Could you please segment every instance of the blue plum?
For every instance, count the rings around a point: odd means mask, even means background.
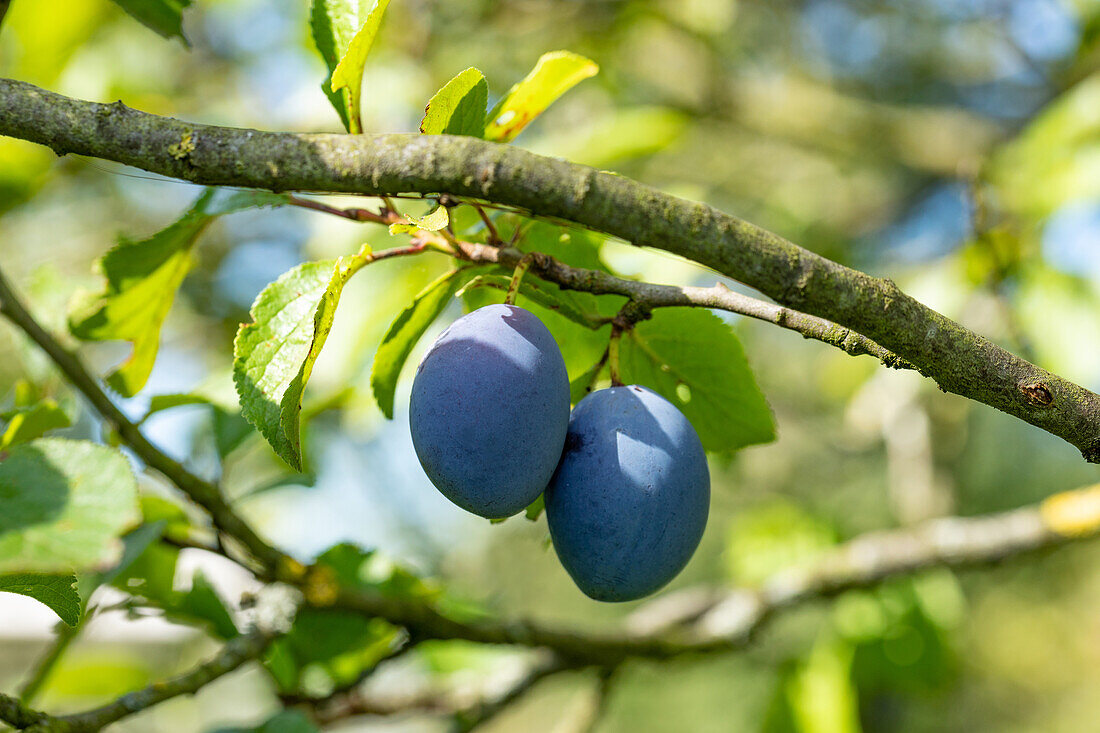
[[[602,601],[629,601],[649,595],[665,585],[683,569],[697,548],[706,525],[710,500],[710,480],[704,451],[695,429],[678,408],[651,390],[635,385],[600,390],[585,397],[573,410],[562,459],[545,493],[545,509],[553,544],[561,562],[579,588],[591,598]]]
[[[562,354],[546,326],[530,311],[511,305],[487,305],[457,320],[436,340],[419,365],[414,380],[410,404],[410,425],[415,452],[430,481],[452,502],[470,512],[489,518],[504,518],[525,509],[546,488],[561,455],[570,417],[569,382]]]

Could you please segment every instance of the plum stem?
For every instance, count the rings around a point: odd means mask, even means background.
[[[612,327],[607,352],[607,358],[610,374],[610,378],[612,387],[620,387],[624,385],[620,377],[620,344],[623,331],[623,326],[617,321],[612,323]]]
[[[535,259],[533,253],[528,253],[520,259],[515,268],[505,299],[504,303],[508,305],[514,305],[517,296],[522,282],[523,276],[531,266]]]

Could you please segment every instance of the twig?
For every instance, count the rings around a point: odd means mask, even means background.
[[[494,224],[485,211],[483,206],[479,204],[473,203],[471,205],[478,214],[486,228],[488,235],[488,241],[490,245],[498,246],[503,243]]]
[[[92,733],[111,723],[177,696],[194,693],[210,682],[233,671],[246,662],[260,656],[273,638],[268,634],[257,632],[235,638],[227,643],[215,658],[180,676],[125,695],[106,705],[83,712],[64,716],[52,716],[26,707],[14,698],[0,694],[0,719],[18,729],[44,733]]]
[[[647,309],[663,307],[701,307],[719,309],[764,321],[800,333],[805,338],[818,340],[841,349],[851,355],[871,355],[893,369],[914,369],[914,365],[860,334],[829,321],[733,291],[719,283],[712,287],[671,286],[623,279],[604,272],[572,267],[544,254],[537,253],[530,269],[540,277],[567,289],[599,294],[615,294],[629,297],[636,307]],[[511,248],[499,249],[468,242],[459,242],[461,255],[470,261],[496,263],[506,267],[513,267],[526,255]]]
[[[4,274],[0,270],[0,312],[49,355],[57,366],[119,435],[146,464],[161,473],[210,514],[215,526],[239,540],[251,554],[276,576],[292,579],[300,576],[303,569],[298,563],[260,538],[251,527],[236,514],[222,496],[218,487],[193,473],[152,444],[143,433],[111,400],[76,354],[66,349],[40,326],[19,300]]]
[[[96,731],[111,723],[177,696],[194,693],[212,681],[235,670],[243,664],[260,656],[272,640],[271,636],[258,632],[236,638],[226,643],[216,657],[177,677],[125,695],[106,705],[80,713],[57,718],[65,727],[60,730],[75,731]]]

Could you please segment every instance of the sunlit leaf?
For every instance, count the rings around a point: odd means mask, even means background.
[[[123,549],[118,537],[139,519],[135,481],[128,462],[118,450],[88,442],[51,438],[43,438],[13,447],[0,465],[0,528],[0,572],[51,572],[101,568],[114,563]]]
[[[260,293],[250,311],[253,322],[240,327],[234,345],[234,379],[240,399],[242,415],[257,428],[281,458],[298,471],[302,470],[300,423],[301,400],[306,384],[331,328],[342,289],[352,272],[343,260],[304,263],[290,270]]]
[[[422,134],[449,134],[482,137],[485,131],[486,110],[488,99],[488,87],[482,72],[471,66],[447,82],[429,101],[419,128]]]
[[[98,267],[107,280],[103,293],[83,295],[70,313],[70,330],[79,338],[87,340],[128,340],[134,344],[131,357],[107,377],[108,384],[125,397],[134,395],[145,385],[157,355],[161,328],[180,285],[193,265],[192,250],[197,239],[214,217],[252,207],[283,204],[287,199],[284,195],[255,191],[220,192],[208,188],[183,217],[165,229],[144,240],[123,239],[98,261]]]
[[[40,437],[50,430],[71,426],[71,418],[54,400],[46,398],[31,406],[17,408],[0,414],[0,420],[6,421],[6,427],[0,437],[0,451],[15,444],[26,442]]]
[[[81,600],[76,587],[76,576],[70,572],[61,574],[23,573],[0,574],[0,592],[16,593],[36,599],[53,610],[63,622],[70,626],[75,626],[79,621],[81,610]]]
[[[330,91],[335,95],[346,90],[346,113],[348,129],[352,134],[362,132],[360,112],[362,79],[366,61],[378,31],[389,0],[374,0],[372,4],[356,3],[361,24],[347,45],[339,45],[346,34],[346,23],[352,16],[350,3],[318,3],[314,5],[343,5],[343,15],[338,17],[330,13],[324,14],[331,19],[333,30],[331,38],[339,60],[331,73]],[[337,26],[342,30],[336,33]],[[317,32],[315,19],[315,37]]]
[[[638,383],[653,389],[678,407],[693,424],[707,451],[729,451],[753,444],[769,442],[775,438],[774,422],[767,402],[757,386],[738,339],[728,324],[710,312],[700,309],[656,309],[651,320],[641,322],[623,335],[620,353],[620,368],[623,381],[628,384]]]
[[[140,22],[165,38],[177,36],[187,43],[182,31],[182,11],[192,4],[192,0],[114,0],[115,3]]]
[[[596,74],[599,68],[594,62],[582,56],[565,51],[557,51],[544,54],[529,74],[509,90],[488,115],[484,138],[499,142],[510,142],[533,120],[558,98],[578,83]]]
[[[438,206],[423,217],[406,216],[410,223],[394,223],[389,226],[389,234],[408,233],[414,233],[419,230],[430,231],[437,231],[446,227],[449,222],[449,213],[447,208],[443,206]]]

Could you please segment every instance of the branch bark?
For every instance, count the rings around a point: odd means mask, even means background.
[[[651,246],[686,257],[755,288],[782,305],[826,319],[856,331],[913,364],[945,390],[991,405],[1060,437],[1078,448],[1087,461],[1100,463],[1100,395],[1023,360],[906,295],[893,282],[853,270],[801,248],[768,231],[703,204],[681,200],[620,176],[468,137],[407,135],[342,135],[277,133],[193,124],[132,110],[121,103],[99,104],[71,99],[18,81],[0,79],[0,133],[48,145],[59,154],[77,153],[116,161],[165,175],[205,184],[378,195],[446,193],[509,206],[589,227],[641,246]]]

